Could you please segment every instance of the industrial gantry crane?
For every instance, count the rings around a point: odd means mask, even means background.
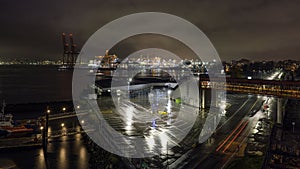
[[[71,32],[68,36],[69,38],[70,46],[69,44],[66,37],[67,35],[64,33],[62,33],[63,51],[64,49],[63,53],[62,62],[62,66],[66,68],[73,68],[75,64],[77,56],[79,53],[76,48],[77,45],[74,43],[73,39],[73,35]]]

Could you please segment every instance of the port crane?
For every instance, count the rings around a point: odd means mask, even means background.
[[[73,35],[71,32],[68,36],[69,41],[67,41],[67,37],[66,33],[62,33],[61,37],[62,35],[63,48],[62,65],[59,67],[63,69],[73,68],[75,64],[77,56],[79,53],[76,48],[77,46],[73,39]]]

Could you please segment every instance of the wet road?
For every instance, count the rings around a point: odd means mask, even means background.
[[[147,98],[143,96],[140,96],[120,103],[121,110],[117,108],[111,109],[115,105],[109,97],[103,97],[98,100],[98,104],[105,119],[115,130],[127,136],[132,137],[141,136],[145,137],[148,141],[144,143],[143,147],[145,151],[150,151],[159,154],[159,159],[150,158],[151,163],[162,164],[166,165],[167,163],[170,165],[191,149],[198,140],[199,135],[207,116],[207,111],[205,110],[200,111],[190,106],[186,105],[180,111],[180,106],[173,102],[169,102],[169,109],[173,116],[164,118],[159,117],[155,114],[151,113],[151,106]],[[200,160],[207,156],[217,145],[236,125],[253,107],[258,108],[263,98],[258,98],[245,95],[237,95],[227,94],[226,104],[227,105],[226,113],[221,118],[216,134],[201,146],[196,148],[197,150],[196,156],[194,151],[193,155],[190,159],[187,166],[195,164],[192,160]],[[186,128],[191,128],[191,130],[184,134],[187,135],[184,139],[179,140],[176,136]],[[191,112],[193,112],[197,115],[188,117],[182,120],[175,119],[181,113],[185,115]],[[152,119],[153,120],[154,118],[158,119],[154,128]],[[196,118],[195,124],[191,123],[191,118]],[[130,149],[134,149],[134,145],[127,150],[131,151]],[[216,158],[215,156],[211,156],[211,158]],[[184,160],[182,162],[183,165]]]
[[[117,131],[128,137],[144,137],[145,141],[141,147],[143,147],[145,152],[151,152],[157,155],[160,154],[173,153],[171,147],[177,146],[180,141],[179,138],[183,138],[187,133],[182,132],[192,127],[194,125],[191,121],[195,120],[191,117],[197,117],[198,110],[192,107],[187,106],[180,109],[174,102],[168,101],[166,110],[162,108],[159,113],[157,112],[153,113],[150,105],[146,97],[141,96],[130,100],[126,100],[119,103],[115,103],[119,106],[113,109],[112,100],[108,97],[103,97],[97,102],[105,119],[109,124],[112,127]],[[134,147],[134,141],[128,145]],[[182,117],[183,112],[185,116]]]
[[[223,124],[219,125],[215,133],[210,139],[214,140],[213,144],[204,144],[200,145],[190,153],[190,158],[181,165],[182,168],[222,168],[227,165],[234,156],[238,151],[241,146],[247,141],[249,136],[258,133],[257,127],[260,119],[265,118],[274,120],[276,111],[276,99],[272,97],[255,96],[249,95],[247,100],[245,102],[237,100],[235,101],[241,106],[234,112],[233,110],[236,108],[226,110],[232,113],[231,117]],[[280,72],[276,72],[269,77],[264,78],[271,79],[275,79],[280,78]],[[266,112],[262,112],[262,108],[261,108],[263,104],[268,104],[271,108]],[[248,115],[254,110],[257,111],[253,117]]]

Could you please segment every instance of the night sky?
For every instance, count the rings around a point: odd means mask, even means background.
[[[140,12],[147,12],[152,11],[169,13],[183,18],[191,22],[200,28],[210,39],[217,50],[222,60],[229,61],[233,59],[237,60],[243,58],[251,60],[280,60],[289,59],[300,60],[299,54],[300,48],[300,10],[299,12],[300,1],[268,0],[249,0],[245,1],[237,0],[222,1],[212,0],[120,0],[111,1],[103,0],[89,1],[75,0],[69,1],[53,0],[49,1],[19,0],[0,1],[0,60],[13,59],[34,59],[41,60],[46,59],[57,60],[61,58],[63,48],[60,35],[62,32],[73,33],[75,42],[81,47],[91,35],[102,26],[111,21],[125,15]],[[125,54],[119,51],[120,55]]]

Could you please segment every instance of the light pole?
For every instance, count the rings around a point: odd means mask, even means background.
[[[49,115],[51,111],[47,105],[47,109],[45,115],[45,120],[46,120],[44,124],[44,128],[43,126],[41,127],[42,133],[42,143],[43,151],[44,155],[45,163],[47,169],[50,168],[49,166],[47,153],[47,149],[48,135],[49,119]]]
[[[48,136],[49,120],[49,115],[51,111],[49,111],[51,110],[47,108],[47,110],[45,114],[45,120],[46,120],[43,128],[42,126],[41,128],[43,132],[42,135],[43,149],[46,154],[47,152],[47,142]]]
[[[128,81],[128,98],[130,98],[130,84],[132,80],[132,78],[129,78]]]
[[[63,123],[61,123],[61,131],[62,135],[66,135],[67,133],[67,132],[65,128],[65,124]]]

